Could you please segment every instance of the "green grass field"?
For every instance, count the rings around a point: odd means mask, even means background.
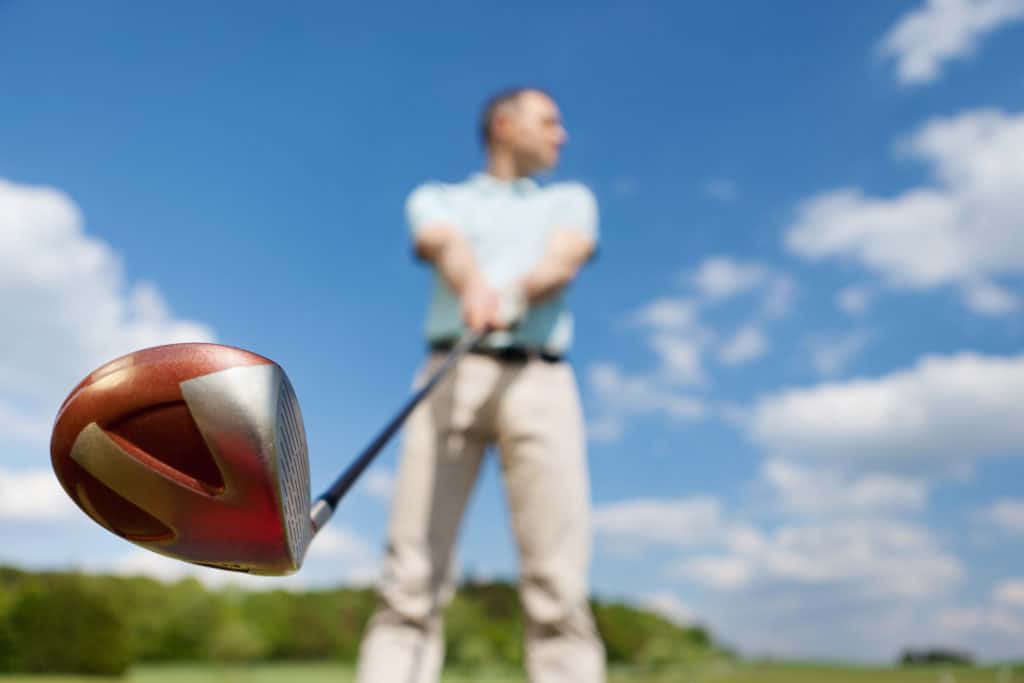
[[[693,670],[645,674],[617,671],[610,672],[608,683],[1024,683],[1024,663],[1000,667],[935,667],[911,669],[847,667],[809,664],[751,663],[720,663]],[[94,677],[26,676],[0,676],[0,683],[100,683],[107,680],[119,680],[123,683],[280,683],[352,683],[352,669],[339,665],[319,663],[314,664],[269,665],[230,667],[205,666],[139,667],[122,679],[103,679]],[[443,683],[522,683],[524,677],[505,674],[476,674],[470,675],[449,674],[444,677]]]

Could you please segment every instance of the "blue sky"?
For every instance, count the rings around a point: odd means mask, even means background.
[[[326,485],[398,407],[423,356],[420,338],[430,274],[413,261],[401,207],[408,192],[424,179],[459,180],[482,165],[474,130],[480,102],[495,89],[525,82],[550,89],[561,104],[570,138],[561,167],[545,180],[580,179],[594,189],[601,207],[602,253],[572,288],[578,331],[573,357],[587,413],[595,527],[592,585],[596,595],[650,605],[681,621],[699,621],[745,653],[887,661],[906,645],[957,644],[987,658],[1024,657],[1024,439],[1019,407],[1024,403],[1024,71],[1024,4],[1019,0],[961,0],[841,3],[602,3],[597,6],[447,3],[439,7],[245,3],[6,2],[0,13],[0,385],[0,562],[177,576],[191,569],[143,553],[100,530],[64,500],[49,470],[47,443],[52,418],[65,393],[95,366],[126,351],[169,341],[212,339],[262,352],[285,367],[301,398],[310,446],[314,490]],[[397,448],[393,445],[349,497],[297,576],[249,583],[266,586],[372,582],[378,563]],[[487,467],[468,514],[460,552],[465,572],[513,578],[515,559],[494,462]]]

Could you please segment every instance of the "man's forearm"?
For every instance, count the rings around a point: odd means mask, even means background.
[[[480,283],[483,279],[470,245],[454,228],[441,227],[432,229],[417,242],[418,254],[433,264],[443,279],[456,294],[461,296],[470,287]]]
[[[552,236],[546,252],[539,264],[518,282],[529,303],[538,303],[558,293],[573,280],[581,267],[590,257],[593,251],[593,241],[578,232],[570,231],[559,231]]]

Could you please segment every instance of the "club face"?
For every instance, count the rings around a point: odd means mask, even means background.
[[[147,421],[129,431],[98,419],[88,422],[74,435],[68,455],[77,476],[67,475],[69,465],[55,467],[63,485],[83,510],[106,528],[149,550],[177,559],[218,568],[267,575],[289,574],[299,568],[312,535],[307,450],[301,415],[294,391],[282,369],[270,361],[224,368],[177,382],[175,394],[146,413]],[[174,457],[153,457],[153,449],[141,447],[163,413],[179,415],[177,425],[183,425],[182,414],[198,436],[185,438],[188,429],[162,429],[159,447]],[[78,405],[88,400],[100,407],[129,380],[114,371],[83,390],[91,395],[76,398]],[[198,472],[214,472],[215,476],[198,476]]]

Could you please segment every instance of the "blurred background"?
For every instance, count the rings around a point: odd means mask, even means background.
[[[402,205],[410,190],[424,180],[458,181],[481,168],[476,121],[484,98],[507,85],[534,85],[549,90],[561,105],[569,137],[561,167],[546,180],[578,179],[592,187],[601,209],[601,250],[571,290],[578,331],[572,358],[585,402],[595,521],[594,600],[629,611],[606,617],[602,630],[650,636],[621,646],[621,659],[693,646],[750,656],[890,663],[908,648],[946,647],[991,662],[1024,657],[1024,151],[1024,0],[876,0],[854,3],[776,2],[437,3],[91,2],[0,0],[0,539],[2,643],[50,605],[95,604],[97,622],[152,635],[95,596],[107,590],[182,606],[215,604],[250,615],[271,607],[271,589],[334,596],[324,624],[353,609],[349,631],[358,634],[381,555],[397,447],[392,445],[344,503],[298,575],[247,579],[167,561],[115,538],[84,517],[61,492],[48,463],[49,429],[64,395],[95,366],[131,350],[172,341],[216,340],[267,355],[285,367],[302,402],[315,491],[328,483],[398,407],[423,356],[422,329],[431,276],[413,257]],[[513,613],[516,560],[495,462],[489,461],[468,512],[459,549],[463,576],[483,624]],[[301,652],[225,618],[219,643],[230,660]],[[352,643],[340,637],[308,656],[351,654]],[[494,635],[475,657],[501,657],[503,635]]]

